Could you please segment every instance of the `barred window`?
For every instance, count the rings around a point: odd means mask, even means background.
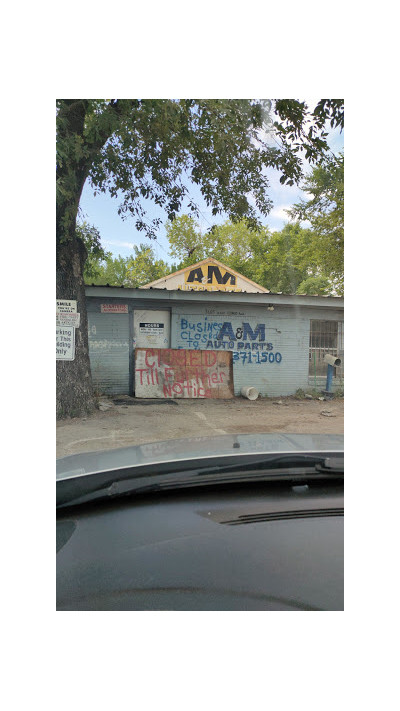
[[[324,320],[310,320],[309,368],[309,374],[319,376],[326,375],[327,367],[323,357],[328,353],[340,357],[342,363],[340,367],[336,369],[336,377],[344,377],[344,325],[343,321]]]

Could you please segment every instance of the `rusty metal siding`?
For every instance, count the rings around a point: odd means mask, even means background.
[[[109,394],[129,394],[130,387],[129,366],[129,314],[120,313],[116,314],[88,311],[89,356],[94,387],[102,393]]]
[[[341,310],[305,307],[275,306],[273,312],[266,307],[237,305],[230,309],[215,303],[215,308],[210,306],[177,304],[172,307],[171,322],[171,348],[229,350],[233,352],[234,391],[238,395],[242,386],[254,386],[262,395],[273,396],[293,394],[299,388],[309,388],[309,352],[310,318],[343,319]]]

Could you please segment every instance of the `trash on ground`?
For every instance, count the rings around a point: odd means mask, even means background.
[[[104,411],[113,408],[113,403],[111,402],[103,401],[99,401],[99,410]]]
[[[247,386],[241,388],[241,395],[246,398],[250,400],[256,400],[259,396],[259,392],[253,387]]]

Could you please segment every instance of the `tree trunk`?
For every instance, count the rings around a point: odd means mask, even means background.
[[[88,414],[94,410],[95,404],[90,367],[88,344],[88,327],[83,269],[87,254],[85,246],[81,240],[73,239],[57,245],[57,299],[72,299],[77,301],[77,311],[80,315],[80,327],[75,329],[75,357],[73,361],[57,360],[56,365],[57,397],[57,419],[68,417],[76,417]]]
[[[57,199],[56,222],[57,262],[57,299],[76,300],[78,313],[80,313],[80,327],[75,329],[75,356],[73,361],[57,360],[56,372],[57,382],[57,418],[74,417],[90,413],[95,407],[88,348],[88,328],[83,271],[87,253],[84,243],[75,237],[76,219],[82,190],[94,159],[110,136],[110,126],[105,122],[103,128],[97,132],[97,137],[88,141],[84,131],[86,112],[90,101],[79,99],[60,100],[57,122],[57,140],[60,144],[60,154],[57,166]],[[112,117],[119,115],[125,105],[121,102],[113,100],[108,107]]]

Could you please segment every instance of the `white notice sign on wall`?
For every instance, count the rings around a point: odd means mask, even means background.
[[[67,360],[72,361],[75,357],[75,328],[67,326],[65,327],[56,327],[56,360]]]
[[[59,313],[77,313],[77,301],[75,300],[56,300],[56,312]]]
[[[159,336],[163,335],[164,327],[164,323],[146,322],[139,322],[139,333],[147,335],[154,335]]]
[[[79,328],[80,324],[80,313],[56,313],[56,326],[72,326],[75,328]]]

